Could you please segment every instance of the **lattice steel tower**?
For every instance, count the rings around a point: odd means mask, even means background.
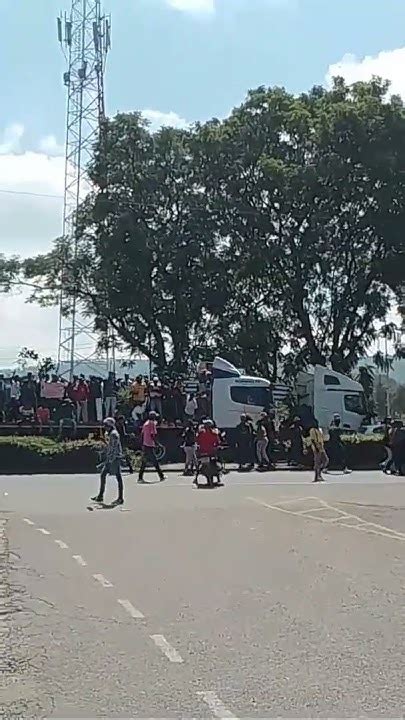
[[[67,92],[66,152],[63,227],[63,237],[68,240],[73,258],[77,253],[80,241],[76,220],[78,208],[88,188],[87,167],[92,154],[93,147],[99,138],[105,116],[104,77],[107,57],[111,44],[111,23],[109,18],[102,13],[101,0],[72,0],[70,13],[66,13],[57,19],[58,38],[69,67],[63,77]],[[83,355],[79,342],[80,337],[87,338],[86,342],[95,343],[92,327],[81,315],[79,304],[76,297],[68,298],[64,284],[64,260],[61,259],[62,284],[60,304],[58,367],[62,361],[68,361],[70,377],[74,374],[75,366],[79,361],[89,359]]]

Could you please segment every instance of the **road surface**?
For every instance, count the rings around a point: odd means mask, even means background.
[[[133,478],[127,479],[125,508],[87,510],[89,496],[97,491],[97,476],[0,477],[0,717],[95,718],[133,718],[402,717],[405,704],[403,653],[405,629],[403,603],[405,559],[405,481],[376,473],[329,475],[325,485],[313,485],[309,473],[230,474],[224,489],[193,490],[188,479],[172,473],[167,482],[137,485]],[[116,488],[110,479],[109,494],[113,499]]]

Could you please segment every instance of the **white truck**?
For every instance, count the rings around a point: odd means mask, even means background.
[[[234,430],[240,421],[241,414],[249,414],[255,422],[259,417],[261,412],[276,406],[281,400],[291,393],[296,399],[297,412],[303,420],[315,417],[322,428],[328,429],[335,414],[339,414],[342,427],[353,430],[358,430],[366,415],[363,389],[361,384],[342,374],[321,366],[315,366],[311,372],[302,372],[298,375],[296,386],[293,390],[282,384],[274,385],[267,379],[245,375],[233,365],[220,357],[216,357],[210,368],[212,375],[212,410],[213,418],[219,428],[228,431]]]

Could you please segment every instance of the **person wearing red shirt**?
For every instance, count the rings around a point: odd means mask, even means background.
[[[43,406],[39,406],[36,412],[36,416],[38,424],[39,424],[41,429],[43,425],[49,425],[50,423],[50,412],[49,408]]]
[[[79,379],[74,377],[74,382],[68,389],[68,396],[76,405],[77,421],[79,422],[88,423],[88,401],[90,393],[88,385],[83,376]]]
[[[199,451],[199,455],[202,457],[209,457],[216,456],[221,442],[219,431],[214,426],[213,421],[205,421],[202,427],[199,431],[196,439]]]
[[[218,461],[218,451],[221,444],[221,437],[219,431],[214,427],[214,423],[210,420],[205,420],[198,433],[196,440],[198,448],[198,453],[200,460],[196,475],[193,483],[198,486],[198,479],[200,471],[206,477],[208,486],[213,487],[214,485],[213,481],[215,477],[218,485],[220,482],[220,474],[221,470]]]

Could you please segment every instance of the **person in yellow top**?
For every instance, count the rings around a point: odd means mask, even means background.
[[[130,389],[133,402],[137,405],[141,405],[145,403],[147,388],[145,383],[143,380],[142,376],[138,375],[132,384]]]
[[[313,482],[320,482],[324,481],[321,471],[325,470],[329,463],[329,459],[325,449],[323,432],[319,427],[319,422],[315,420],[312,428],[310,429],[309,436],[314,459],[314,470],[315,474]]]

